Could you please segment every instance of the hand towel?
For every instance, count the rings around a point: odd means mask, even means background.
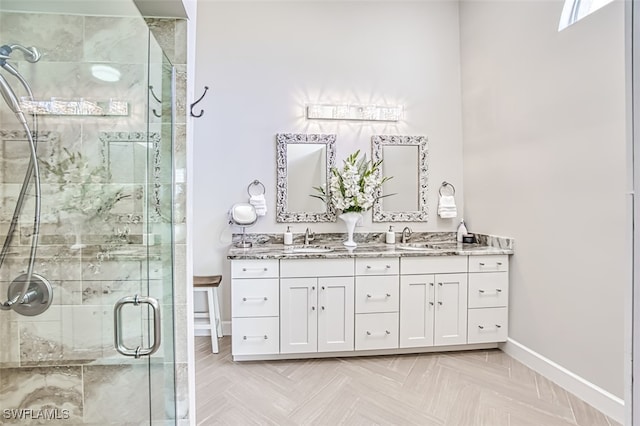
[[[258,216],[265,216],[267,212],[267,208],[266,201],[264,194],[259,194],[255,195],[251,195],[249,201],[249,203],[253,205],[255,209]]]
[[[441,195],[439,200],[438,211],[438,215],[442,218],[455,218],[457,215],[457,209],[454,196],[450,195]]]

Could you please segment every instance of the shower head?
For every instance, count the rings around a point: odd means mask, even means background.
[[[0,66],[7,62],[5,61],[10,58],[11,53],[15,50],[21,51],[24,55],[25,60],[31,63],[35,63],[41,59],[42,55],[38,49],[35,46],[27,47],[17,44],[12,45],[4,45],[0,46]]]

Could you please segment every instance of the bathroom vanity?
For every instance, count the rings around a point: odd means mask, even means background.
[[[489,348],[506,340],[508,328],[509,255],[513,253],[511,240],[485,237],[484,244],[458,244],[454,243],[389,245],[377,243],[360,244],[355,250],[346,250],[339,241],[324,245],[287,247],[280,244],[257,245],[250,249],[230,249],[228,256],[231,262],[232,352],[235,361],[392,354]]]

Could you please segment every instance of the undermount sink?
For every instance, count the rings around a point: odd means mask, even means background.
[[[319,245],[296,245],[298,246],[285,247],[285,254],[288,253],[323,253],[330,252],[334,250],[332,247]]]
[[[397,250],[398,249],[405,250],[413,250],[417,251],[432,250],[436,248],[430,244],[424,243],[401,243],[396,245]]]
[[[403,250],[413,250],[417,251],[436,250],[454,250],[458,248],[458,243],[454,242],[443,242],[439,243],[401,243],[396,245],[396,248]]]

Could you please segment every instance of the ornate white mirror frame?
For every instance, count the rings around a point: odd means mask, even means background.
[[[328,178],[331,172],[331,168],[335,165],[336,150],[335,146],[336,134],[308,134],[280,133],[276,135],[277,149],[277,188],[276,221],[281,223],[298,222],[332,222],[336,220],[336,212],[334,207],[330,204],[325,205],[325,211],[289,211],[289,192],[288,183],[289,179],[288,146],[295,144],[322,144],[326,145],[324,160],[325,163],[323,168],[325,181],[317,184],[319,186],[325,185],[328,189]],[[315,192],[311,184],[308,189],[308,193],[310,197]]]
[[[144,150],[150,149],[153,155],[152,159],[153,163],[149,178],[149,186],[151,188],[151,194],[143,194],[144,203],[149,203],[149,216],[147,220],[150,222],[159,222],[163,220],[170,220],[170,215],[163,214],[160,193],[162,192],[161,175],[161,152],[160,148],[161,134],[154,132],[100,132],[99,138],[102,143],[102,151],[103,163],[109,174],[111,180],[111,170],[113,165],[122,166],[122,164],[112,161],[113,154],[112,150],[119,146],[131,150],[138,148],[142,146]],[[134,220],[142,221],[145,216],[141,213],[134,214]]]
[[[375,135],[372,138],[372,158],[374,162],[382,160],[382,165],[377,171],[378,175],[391,176],[392,178],[379,189],[377,194],[378,198],[374,204],[372,217],[374,222],[419,222],[428,220],[427,195],[427,176],[428,172],[427,157],[428,152],[427,143],[427,138],[423,136]],[[411,158],[398,159],[396,169],[390,161],[385,162],[384,151],[394,146],[406,148],[415,147],[415,153],[411,153]],[[393,207],[395,197],[396,201],[404,188],[411,188],[410,191],[415,191],[415,200],[416,210],[400,210]],[[402,178],[411,180],[410,185],[402,185]],[[382,197],[382,195],[395,193],[395,196]],[[406,149],[402,151],[411,151]]]

